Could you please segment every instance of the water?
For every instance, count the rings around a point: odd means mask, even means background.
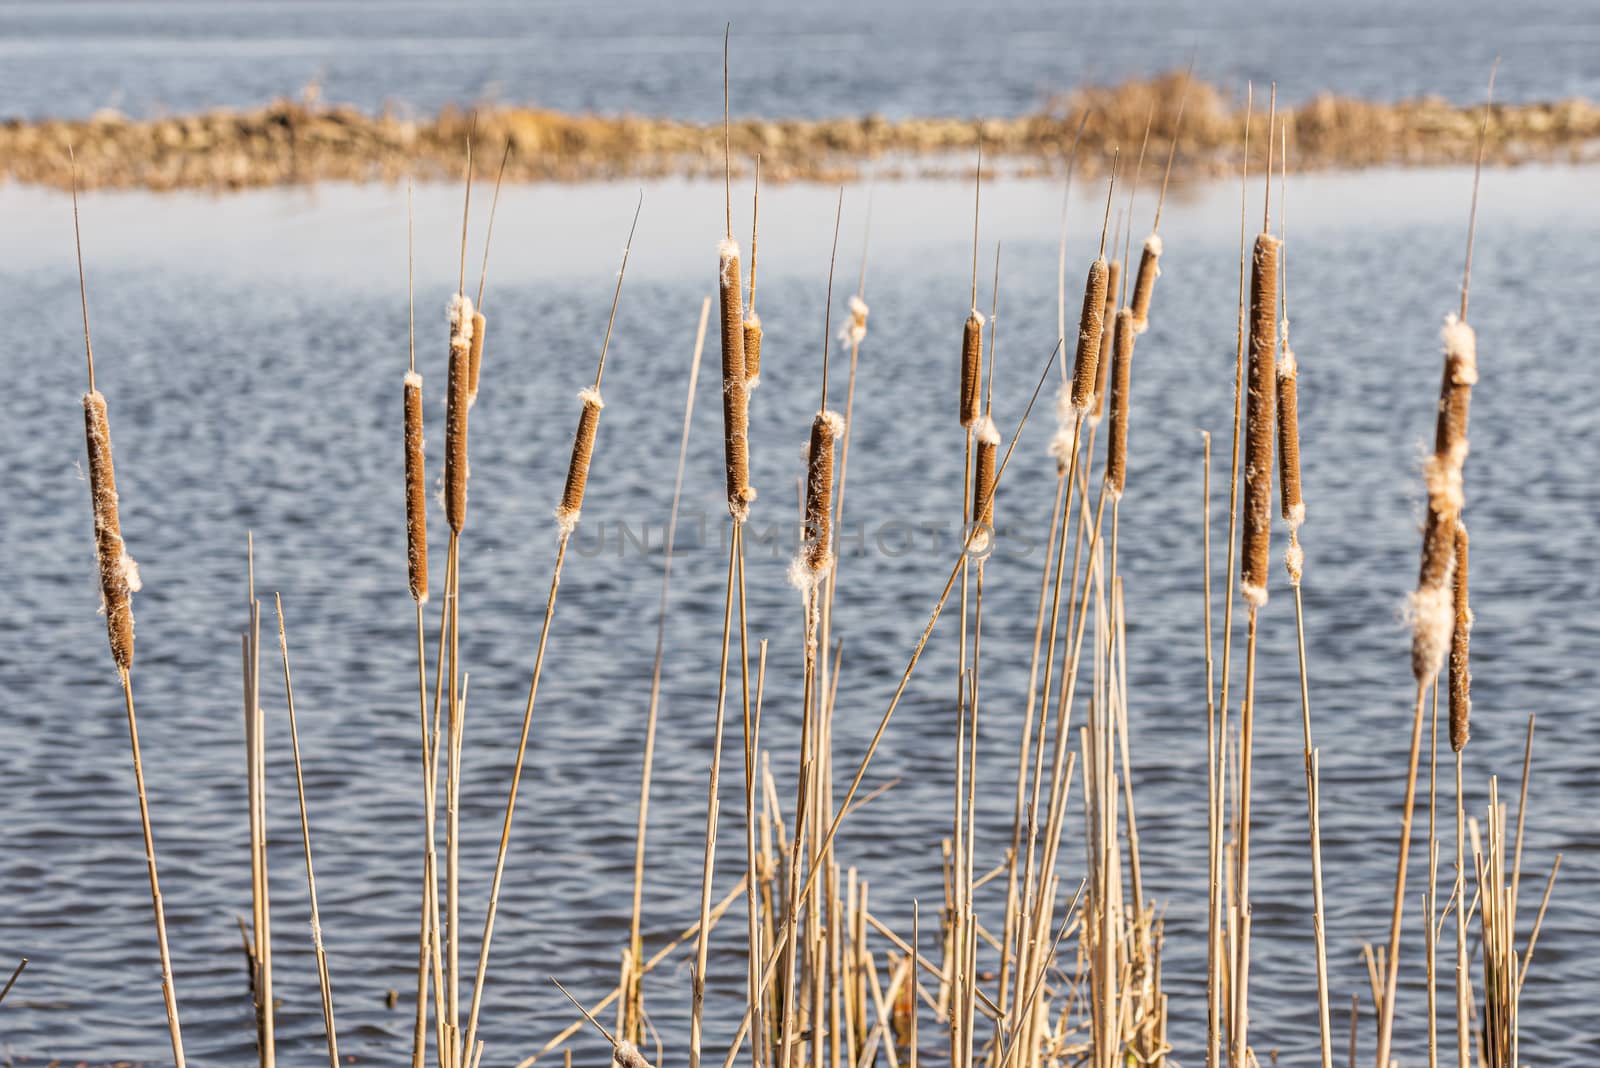
[[[215,198],[94,193],[83,202],[99,382],[110,401],[126,537],[143,570],[135,684],[183,1021],[194,1064],[252,1064],[250,1011],[234,918],[250,908],[237,638],[244,622],[245,532],[254,530],[264,620],[280,1050],[308,1063],[322,1045],[270,594],[283,594],[342,1053],[399,1064],[409,1048],[420,862],[412,612],[405,593],[398,423],[405,345],[403,190],[329,187]],[[120,697],[98,616],[78,398],[84,384],[66,199],[14,186],[0,195],[13,249],[0,278],[0,442],[7,504],[0,517],[7,595],[0,611],[0,960],[34,961],[0,1012],[0,1052],[25,1062],[168,1058]],[[1600,680],[1592,461],[1600,434],[1585,343],[1600,326],[1588,281],[1600,268],[1589,170],[1533,169],[1487,174],[1472,308],[1481,350],[1468,478],[1474,561],[1476,710],[1466,764],[1472,811],[1481,812],[1491,773],[1514,799],[1526,715],[1539,713],[1523,895],[1533,899],[1557,850],[1567,856],[1524,997],[1522,1049],[1530,1064],[1572,1063],[1596,1047],[1583,993],[1600,988],[1593,942],[1600,871],[1593,777],[1600,736],[1587,696]],[[1359,944],[1385,937],[1411,686],[1398,607],[1415,578],[1420,445],[1432,433],[1440,316],[1455,305],[1469,174],[1443,171],[1307,177],[1290,183],[1289,305],[1300,356],[1306,499],[1306,623],[1319,745],[1335,1009],[1368,992]],[[717,184],[651,183],[604,384],[607,403],[578,546],[567,562],[503,896],[482,1023],[491,1063],[514,1064],[570,1018],[548,975],[590,998],[611,988],[626,927],[638,765],[661,557],[618,548],[619,524],[662,537],[692,339],[722,213]],[[1179,1054],[1194,1062],[1204,1010],[1204,677],[1201,638],[1201,427],[1213,432],[1214,572],[1221,583],[1234,324],[1237,189],[1225,183],[1174,191],[1153,325],[1137,350],[1130,486],[1121,510],[1136,784],[1148,893],[1168,904],[1166,975]],[[551,517],[636,189],[601,184],[506,191],[490,281],[484,394],[473,414],[473,476],[464,568],[464,663],[472,675],[464,793],[466,924],[479,923],[555,540]],[[956,333],[968,299],[968,188],[938,181],[877,190],[866,295],[873,309],[857,390],[836,632],[845,643],[836,740],[841,770],[858,760],[954,556],[921,526],[957,515],[961,441],[953,425]],[[695,917],[723,565],[715,341],[700,379],[669,625],[649,854],[646,946],[657,946]],[[1306,1064],[1316,1046],[1292,601],[1280,583],[1263,619],[1256,771],[1254,1030],[1257,1047]],[[791,521],[799,450],[815,403],[831,190],[794,185],[769,192],[761,260],[765,366],[753,410],[757,530]],[[953,632],[943,621],[866,780],[899,784],[847,822],[839,851],[872,879],[875,911],[905,932],[913,898],[936,903],[950,787]],[[985,204],[983,306],[993,240],[1005,240],[995,408],[1009,435],[1055,338],[1056,187],[1008,181]],[[988,565],[979,868],[1003,854],[1040,559],[1018,537]],[[786,554],[751,542],[751,635],[772,640],[764,736],[788,797],[797,729],[799,616]],[[456,190],[418,190],[419,365],[427,377],[433,471],[442,447],[442,303],[455,284]],[[1028,426],[999,495],[1002,519],[1038,541],[1050,508],[1049,412]],[[726,1048],[743,982],[737,919],[713,940],[708,1049]],[[647,982],[647,1004],[676,1064],[685,1045],[689,991],[681,956]],[[1399,1043],[1409,1064],[1421,1058],[1419,928],[1409,926]],[[1093,254],[1093,193],[1073,200],[1072,277]],[[866,196],[848,191],[840,269],[853,283]],[[736,879],[738,803],[729,792],[718,887]],[[1062,862],[1065,882],[1082,870],[1074,833]]]
[[[1444,8],[1424,0],[1345,0],[1290,9],[1237,0],[1196,5],[1173,0],[1048,5],[1006,0],[975,7],[955,0],[725,4],[700,0],[664,5],[635,0],[602,4],[471,2],[466,3],[142,0],[135,2],[12,3],[0,5],[0,100],[7,115],[82,116],[109,106],[135,115],[259,104],[318,80],[326,98],[372,110],[388,104],[428,111],[445,104],[491,99],[571,110],[713,118],[720,110],[720,28],[734,20],[733,108],[765,116],[1017,114],[1037,107],[1052,94],[1084,81],[1106,82],[1183,67],[1193,53],[1201,76],[1227,86],[1277,79],[1287,100],[1325,90],[1388,99],[1434,92],[1458,101],[1478,100],[1492,59],[1502,56],[1498,93],[1506,101],[1600,95],[1600,70],[1591,60],[1600,39],[1600,13],[1581,0],[1461,0]]]

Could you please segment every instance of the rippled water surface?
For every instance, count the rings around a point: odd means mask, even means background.
[[[255,1056],[235,917],[250,908],[239,657],[247,531],[254,531],[259,588],[283,594],[342,1050],[362,1063],[402,1064],[410,1041],[420,855],[413,618],[405,587],[398,414],[406,351],[404,191],[331,187],[216,199],[97,193],[83,203],[99,384],[110,400],[125,535],[143,570],[135,686],[180,999],[192,1063],[244,1066]],[[0,194],[8,248],[0,291],[0,568],[0,961],[34,961],[0,1012],[0,1053],[23,1063],[168,1057],[124,719],[97,604],[78,397],[84,384],[67,200],[14,187]],[[1596,1048],[1600,724],[1592,700],[1600,675],[1595,472],[1599,249],[1592,170],[1530,170],[1487,174],[1472,305],[1481,351],[1468,478],[1476,612],[1476,710],[1466,764],[1472,810],[1481,812],[1491,773],[1514,799],[1527,715],[1539,714],[1525,856],[1528,900],[1559,850],[1567,855],[1523,1000],[1523,1054],[1531,1064],[1577,1064]],[[1334,1005],[1370,1004],[1360,943],[1385,937],[1412,686],[1397,609],[1415,578],[1420,445],[1432,433],[1440,318],[1456,304],[1469,174],[1451,171],[1292,180],[1288,294],[1300,375],[1307,501],[1305,620],[1321,771]],[[606,407],[577,550],[568,556],[501,908],[483,1023],[490,1065],[512,1065],[570,1017],[548,975],[594,997],[612,985],[626,926],[638,768],[662,556],[617,543],[621,524],[661,544],[697,312],[713,281],[721,187],[665,181],[649,186],[605,380]],[[1128,609],[1132,748],[1147,890],[1165,903],[1173,1041],[1193,1064],[1204,1010],[1205,810],[1201,428],[1214,433],[1213,541],[1221,583],[1236,300],[1237,187],[1204,185],[1174,193],[1153,323],[1136,354],[1130,483],[1119,520]],[[479,923],[555,541],[553,519],[581,388],[593,373],[633,186],[508,189],[489,281],[485,388],[473,415],[471,509],[463,552],[463,659],[471,675],[463,814],[467,925]],[[913,183],[877,189],[845,518],[867,531],[846,541],[835,625],[844,647],[836,738],[840,768],[854,767],[948,570],[954,546],[926,529],[959,513],[961,437],[954,423],[956,336],[968,302],[970,189]],[[657,946],[695,916],[724,564],[714,346],[700,378],[670,619],[649,853],[646,943]],[[1254,1031],[1259,1047],[1307,1064],[1316,1043],[1292,599],[1279,587],[1263,615],[1256,773]],[[752,421],[758,530],[792,522],[799,452],[816,400],[832,190],[789,186],[764,204],[760,304],[768,336]],[[839,852],[871,878],[876,911],[905,930],[913,901],[937,902],[952,769],[954,632],[942,622],[866,781],[899,784],[847,822]],[[1025,430],[998,497],[1002,520],[1020,532],[987,565],[980,868],[1002,858],[1041,556],[1053,491],[1046,410]],[[1002,181],[985,202],[983,305],[993,240],[1004,239],[994,407],[1011,431],[1054,341],[1058,188]],[[287,1062],[312,1062],[322,1044],[282,689],[270,656],[264,665],[280,1045]],[[789,797],[798,724],[800,615],[783,551],[751,544],[751,634],[772,640],[764,737]],[[418,321],[435,471],[442,445],[443,305],[456,280],[457,190],[418,191]],[[743,981],[736,922],[713,940],[709,1047],[724,1048]],[[675,1064],[682,1060],[689,1004],[687,971],[671,965],[651,976],[646,999]],[[1421,930],[1408,930],[1400,1052],[1421,1060]],[[1099,210],[1091,192],[1072,201],[1070,277],[1093,256]],[[868,194],[846,191],[840,291],[853,284]],[[737,878],[739,803],[729,791],[718,887]],[[842,402],[846,363],[835,361],[832,402]],[[1062,876],[1080,875],[1075,837]]]
[[[1234,0],[1134,0],[1105,4],[997,0],[977,6],[948,0],[814,0],[797,4],[627,0],[603,3],[262,0],[240,3],[211,0],[76,1],[0,4],[0,114],[83,115],[107,106],[135,114],[254,105],[320,81],[326,98],[374,109],[390,103],[429,111],[447,103],[492,99],[570,109],[712,118],[718,111],[720,30],[725,19],[735,22],[734,108],[762,116],[1013,114],[1037,107],[1051,94],[1084,81],[1110,81],[1182,67],[1193,52],[1202,75],[1223,84],[1278,79],[1287,98],[1301,99],[1323,89],[1384,99],[1430,93],[1475,101],[1492,59],[1503,56],[1499,87],[1504,100],[1600,95],[1600,70],[1592,61],[1600,39],[1600,14],[1586,0],[1336,0],[1322,4],[1263,4]]]

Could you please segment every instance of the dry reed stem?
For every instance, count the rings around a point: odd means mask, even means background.
[[[638,824],[636,830],[632,906],[629,943],[631,988],[618,1028],[626,1040],[635,1041],[642,1039],[642,1023],[628,1006],[638,1004],[642,959],[642,939],[641,935],[645,837],[663,666],[668,597],[679,507],[686,464],[689,434],[710,306],[710,297],[703,300],[692,358],[672,501],[664,547],[663,580],[658,611],[656,645],[648,705],[641,775]]]
[[[111,440],[105,397],[95,389],[83,396],[88,461],[88,474],[92,502],[102,603],[112,655],[119,669],[125,672],[130,671],[134,653],[134,623],[131,608],[131,594],[139,589],[141,584],[137,567],[127,552],[121,533]]]
[[[1109,388],[1111,403],[1110,428],[1105,479],[1114,505],[1123,494],[1126,482],[1127,441],[1131,402],[1131,365],[1136,335],[1131,310],[1124,308],[1116,315],[1116,335],[1113,352],[1114,363]]]
[[[1162,240],[1154,231],[1145,241],[1137,274],[1131,304],[1134,320],[1135,333],[1142,334],[1148,329],[1148,315],[1154,283],[1160,275],[1159,259],[1163,250]]]
[[[404,382],[404,427],[408,588],[411,596],[418,606],[425,604],[429,596],[426,521],[426,486],[423,417],[422,376],[413,371],[406,374]]]
[[[1279,240],[1265,231],[1257,236],[1253,253],[1250,298],[1248,401],[1246,419],[1244,518],[1241,553],[1241,592],[1254,608],[1266,603],[1270,545],[1273,450],[1275,431],[1274,409],[1276,396],[1275,361],[1277,330]]]
[[[1102,329],[1096,365],[1093,406],[1090,415],[1092,424],[1097,424],[1102,417],[1109,373],[1114,358],[1115,330]],[[1114,316],[1120,300],[1122,261],[1118,259],[1109,262],[1104,303],[1102,313],[1102,322],[1114,322]]]
[[[1108,296],[1110,292],[1109,269],[1103,255],[1092,263],[1087,274],[1073,373],[1071,402],[1074,409],[1081,415],[1087,413],[1093,402]]]
[[[280,653],[282,662],[303,844],[307,870],[311,933],[318,974],[325,1034],[331,1068],[339,1068],[339,1060],[331,988],[331,981],[321,928],[314,871],[307,805],[295,710],[290,662],[280,594],[275,597]]]
[[[1469,540],[1466,526],[1458,519],[1455,525],[1453,591],[1454,623],[1449,658],[1449,737],[1452,750],[1460,754],[1469,738],[1469,723],[1471,707],[1470,687],[1471,683],[1469,652],[1473,616],[1469,602]]]
[[[464,527],[467,503],[468,460],[467,455],[470,359],[473,325],[473,313],[470,299],[459,293],[452,298],[449,310],[450,326],[449,358],[447,384],[445,486],[446,519],[453,533],[459,535]]]

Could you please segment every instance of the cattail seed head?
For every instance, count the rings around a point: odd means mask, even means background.
[[[128,554],[121,534],[117,494],[106,401],[99,391],[91,391],[83,397],[89,478],[93,508],[97,558],[103,606],[111,650],[118,667],[125,671],[131,668],[134,650],[134,624],[131,608],[131,594],[141,588],[137,566]]]
[[[408,581],[409,593],[419,606],[427,602],[429,595],[426,525],[426,487],[423,418],[422,376],[411,371],[404,378],[404,429]]]
[[[997,458],[1000,436],[992,418],[986,414],[978,423],[975,433],[977,446],[972,494],[972,521],[977,530],[972,546],[973,551],[986,551],[990,544],[994,522],[994,497]]]
[[[1470,635],[1473,622],[1468,593],[1469,567],[1469,540],[1465,525],[1457,520],[1454,542],[1455,566],[1453,580],[1454,625],[1449,656],[1449,732],[1451,748],[1455,752],[1460,753],[1469,739],[1469,722],[1471,706],[1470,689],[1471,680],[1469,657]]]
[[[1112,500],[1119,500],[1125,488],[1126,478],[1127,440],[1130,410],[1131,366],[1136,336],[1130,309],[1124,308],[1117,312],[1115,319],[1115,336],[1112,355],[1114,364],[1111,370],[1109,386],[1111,430],[1108,445],[1105,481]]]
[[[752,391],[758,387],[760,380],[760,364],[763,329],[759,316],[752,310],[743,319],[743,347],[746,391]]]
[[[612,1060],[618,1068],[652,1068],[635,1045],[626,1041],[620,1041],[615,1044]]]
[[[960,390],[960,425],[965,428],[971,428],[980,418],[981,398],[982,332],[986,319],[975,307],[970,313],[964,324],[962,342]]]
[[[1305,521],[1305,507],[1302,496],[1297,408],[1297,364],[1294,354],[1285,340],[1276,368],[1277,392],[1277,436],[1281,514],[1291,530],[1297,530]]]
[[[841,332],[841,338],[847,343],[858,346],[866,337],[869,307],[859,296],[853,295],[848,299],[848,308],[851,317],[850,321]]]
[[[1452,640],[1454,598],[1449,587],[1455,554],[1456,527],[1463,504],[1463,464],[1468,451],[1467,435],[1471,388],[1477,379],[1475,335],[1471,327],[1452,316],[1447,318],[1442,334],[1445,357],[1436,427],[1435,452],[1425,460],[1424,473],[1428,499],[1417,591],[1412,595],[1410,611],[1413,625],[1412,658],[1413,673],[1419,683],[1435,677],[1442,668]]]
[[[470,377],[474,314],[470,298],[457,294],[450,303],[450,350],[447,381],[445,481],[445,501],[447,522],[454,533],[461,534],[466,516],[468,467],[467,457],[468,411],[470,404]]]
[[[835,439],[843,433],[843,421],[836,412],[820,411],[813,420],[807,451],[807,475],[805,499],[805,542],[802,555],[805,567],[814,582],[827,572],[832,560],[831,529]]]
[[[468,382],[468,398],[469,406],[474,403],[478,394],[481,363],[486,327],[486,317],[479,311],[474,311],[471,341]]]
[[[748,392],[744,342],[745,338],[742,282],[738,243],[726,237],[719,246],[719,270],[726,484],[730,512],[736,521],[741,522],[748,518],[750,504],[757,494],[749,482],[748,463]]]
[[[1159,260],[1163,250],[1163,244],[1159,235],[1152,233],[1145,242],[1136,278],[1131,305],[1134,316],[1135,333],[1143,334],[1148,327],[1148,314],[1154,283],[1160,275]]]
[[[1110,367],[1113,361],[1113,350],[1115,343],[1114,321],[1122,270],[1121,260],[1112,260],[1108,266],[1106,297],[1102,316],[1103,324],[1099,350],[1096,362],[1096,375],[1091,423],[1097,425],[1102,417]]]
[[[1256,238],[1252,259],[1250,306],[1245,485],[1241,567],[1241,592],[1250,605],[1255,609],[1266,603],[1270,548],[1271,507],[1276,388],[1275,361],[1277,327],[1279,240],[1266,232]]]
[[[592,458],[599,416],[604,404],[598,389],[590,387],[581,391],[578,396],[583,405],[574,441],[562,497],[556,512],[562,536],[570,535],[578,523]]]
[[[1102,256],[1092,263],[1087,274],[1075,356],[1072,387],[1072,405],[1080,413],[1087,413],[1092,403],[1104,325],[1104,318],[1108,289],[1108,265]]]

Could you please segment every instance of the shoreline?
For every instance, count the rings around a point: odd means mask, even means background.
[[[78,119],[0,122],[0,179],[65,189],[73,178],[67,150],[75,151],[81,188],[219,191],[334,181],[383,182],[460,178],[464,141],[476,121],[475,174],[492,180],[506,144],[511,145],[505,178],[512,183],[722,175],[721,125],[628,115],[565,114],[526,107],[454,108],[421,119],[283,99],[259,108],[136,120],[109,111]],[[1175,125],[1183,77],[1171,73],[1109,87],[1084,87],[1057,98],[1036,114],[998,119],[939,117],[891,121],[873,116],[816,120],[737,120],[730,131],[736,173],[747,174],[759,153],[764,178],[772,182],[951,177],[967,174],[979,139],[998,173],[1025,177],[1061,174],[1081,120],[1078,172],[1088,178],[1105,171],[1113,148],[1134,153],[1152,116],[1146,167],[1161,168],[1177,132],[1174,176],[1184,179],[1224,176],[1238,172],[1245,104],[1214,84],[1193,83],[1180,131]],[[1321,94],[1296,107],[1278,109],[1278,123],[1288,132],[1291,168],[1302,171],[1397,166],[1418,167],[1471,163],[1483,110],[1430,97],[1387,103]],[[1493,105],[1484,159],[1493,165],[1600,160],[1600,103],[1571,98],[1555,102]],[[1258,96],[1251,122],[1252,151],[1264,146],[1268,115]]]

